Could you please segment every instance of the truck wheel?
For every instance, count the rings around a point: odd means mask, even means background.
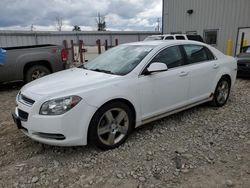
[[[40,65],[37,65],[30,67],[27,71],[25,75],[25,82],[30,82],[37,79],[47,75],[51,73],[49,69],[47,67]]]

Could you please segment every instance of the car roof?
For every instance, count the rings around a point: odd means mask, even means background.
[[[126,45],[140,45],[157,46],[161,46],[176,45],[187,44],[191,44],[202,45],[207,46],[206,44],[201,42],[189,40],[156,40],[152,41],[142,41],[130,43],[123,44]]]

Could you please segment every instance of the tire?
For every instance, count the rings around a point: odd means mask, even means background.
[[[132,112],[131,114],[131,109],[124,103],[117,101],[113,102],[110,102],[103,106],[96,112],[91,121],[89,128],[88,140],[92,144],[103,150],[106,150],[115,148],[119,146],[125,142],[127,138],[133,127],[134,119]]]
[[[40,65],[35,65],[31,67],[26,71],[25,78],[25,82],[27,83],[47,75],[51,73],[51,72],[47,67]]]
[[[212,102],[211,101],[212,106],[219,107],[221,107],[225,105],[229,97],[231,85],[230,79],[229,79],[226,77],[222,77],[219,81],[217,85],[215,90],[214,95]]]

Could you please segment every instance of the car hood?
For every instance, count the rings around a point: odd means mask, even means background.
[[[121,76],[115,75],[113,75],[100,72],[90,71],[85,69],[79,68],[74,68],[67,70],[58,72],[44,77],[31,82],[24,86],[21,90],[23,94],[28,96],[33,95],[37,96],[37,97],[46,95],[47,96],[53,94],[60,93],[77,89],[78,88],[84,88],[93,87],[93,86],[97,87],[98,84],[104,84],[112,80],[115,80]]]

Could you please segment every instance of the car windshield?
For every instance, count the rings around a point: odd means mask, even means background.
[[[124,75],[128,73],[134,69],[148,54],[153,48],[153,46],[145,45],[121,45],[117,47],[115,47],[102,54],[93,60],[85,64],[84,64],[83,68],[86,69],[100,72],[104,72],[110,74]]]
[[[246,53],[250,53],[250,46],[245,46],[247,47],[243,47],[243,52]]]

